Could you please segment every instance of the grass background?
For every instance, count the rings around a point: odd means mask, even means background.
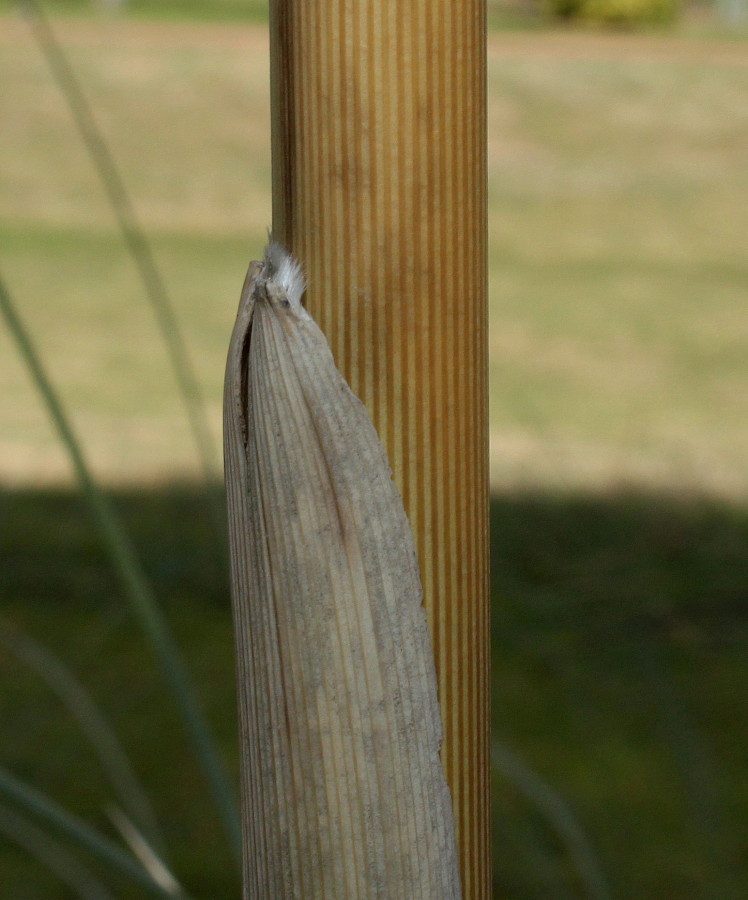
[[[557,32],[493,33],[489,41],[493,668],[495,734],[565,799],[584,827],[615,898],[743,898],[748,892],[748,789],[745,784],[748,556],[746,288],[748,44],[682,36]],[[21,19],[8,13],[0,24],[0,115],[0,263],[100,478],[111,487],[188,656],[228,763],[235,767],[233,660],[225,569],[211,539],[209,509],[177,391],[149,310],[64,103]],[[270,217],[266,33],[252,24],[72,18],[59,29],[154,246],[190,346],[218,442],[223,360],[246,261],[259,252]],[[131,751],[165,821],[178,870],[196,897],[236,897],[236,882],[214,816],[157,673],[123,605],[60,448],[5,332],[0,333],[0,532],[2,613],[65,657],[99,698]],[[35,678],[0,654],[0,757],[9,768],[107,829],[109,793],[72,722]],[[569,855],[542,815],[495,770],[496,896],[513,900],[585,896]],[[70,895],[11,843],[0,842],[0,885],[12,885],[13,900],[56,900]],[[117,897],[140,896],[121,884]]]

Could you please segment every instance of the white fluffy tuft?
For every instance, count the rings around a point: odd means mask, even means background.
[[[298,311],[302,311],[301,298],[306,287],[305,280],[300,265],[281,244],[271,239],[266,248],[264,254],[262,275],[269,281],[273,281],[279,284],[284,290],[292,307]]]

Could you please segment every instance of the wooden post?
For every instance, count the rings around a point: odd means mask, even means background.
[[[308,281],[307,306],[328,338],[338,365],[369,411],[387,451],[414,532],[436,660],[445,736],[441,756],[453,797],[465,900],[486,900],[490,895],[489,849],[486,330],[485,0],[406,0],[271,0],[271,47],[274,235],[300,259]]]

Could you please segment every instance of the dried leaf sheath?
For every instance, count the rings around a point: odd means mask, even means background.
[[[359,900],[452,900],[460,895],[450,798],[438,756],[441,731],[434,670],[412,537],[384,452],[365,410],[337,370],[323,335],[299,302],[304,285],[293,261],[272,244],[262,264],[251,264],[230,346],[225,389],[225,450],[241,724],[245,899]]]

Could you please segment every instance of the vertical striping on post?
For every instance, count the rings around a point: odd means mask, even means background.
[[[489,776],[486,327],[486,205],[485,0],[408,0],[407,4],[367,0],[271,0],[271,67],[274,236],[299,258],[308,282],[306,304],[329,340],[337,365],[369,411],[385,447],[414,533],[435,655],[444,728],[442,760],[453,797],[465,900],[486,900],[490,895],[489,832]]]

